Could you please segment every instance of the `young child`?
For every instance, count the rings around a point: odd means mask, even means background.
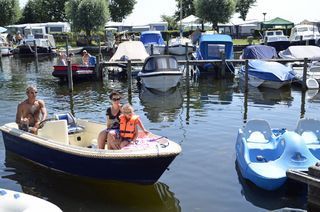
[[[122,108],[121,115],[119,116],[120,122],[119,134],[115,136],[115,133],[110,133],[109,132],[107,141],[108,139],[107,146],[108,144],[108,149],[120,149],[126,146],[137,139],[138,135],[138,126],[147,134],[148,132],[144,127],[138,115],[135,115],[132,106],[129,104],[125,104]]]

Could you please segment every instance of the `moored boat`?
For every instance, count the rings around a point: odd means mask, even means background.
[[[289,84],[295,80],[295,75],[291,68],[277,62],[272,62],[260,60],[261,59],[272,59],[278,57],[275,48],[270,46],[262,45],[253,45],[245,48],[241,56],[239,56],[243,59],[255,59],[253,60],[249,60],[248,65],[248,84],[254,87],[264,87],[273,88],[277,89],[281,87]],[[245,66],[242,66],[239,72],[240,80],[245,80],[245,75],[246,71]]]
[[[22,157],[49,168],[74,175],[103,179],[133,182],[147,184],[152,184],[156,182],[174,159],[181,151],[181,146],[162,136],[158,136],[151,133],[147,135],[140,133],[139,137],[136,142],[131,144],[120,150],[96,149],[97,137],[100,131],[105,128],[105,124],[80,119],[76,119],[69,113],[67,114],[57,115],[58,120],[47,119],[42,128],[38,130],[38,135],[19,130],[16,123],[9,123],[0,127],[3,137],[6,150],[14,153]]]
[[[178,66],[177,60],[174,56],[162,55],[155,55],[147,58],[142,69],[138,74],[138,79],[141,80],[145,87],[154,89],[159,90],[164,92],[178,85],[182,77],[183,73]]]
[[[313,46],[298,45],[294,46],[290,46],[285,50],[279,52],[279,56],[282,58],[287,59],[302,59],[306,58],[312,61],[307,64],[307,73],[306,71],[307,77],[306,75],[307,81],[313,82],[312,83],[312,84],[307,82],[307,87],[310,88],[319,88],[319,84],[313,80],[320,82],[320,47],[316,46]],[[295,72],[300,84],[302,83],[303,75],[303,70],[304,66],[303,62],[294,62],[292,63],[288,63],[287,66],[289,66],[293,68],[294,72]]]
[[[144,45],[149,55],[156,54],[164,54],[165,48],[165,44],[162,35],[160,31],[145,31],[141,33],[140,40]]]
[[[183,55],[190,54],[195,51],[194,50],[193,43],[192,45],[191,39],[184,37],[177,37],[169,40],[168,51],[169,54],[176,55]]]
[[[308,127],[301,127],[300,120],[296,131],[288,131],[285,129],[271,129],[268,123],[264,120],[250,120],[243,129],[239,129],[236,144],[236,160],[241,174],[245,179],[249,180],[261,188],[267,190],[275,190],[281,187],[287,181],[286,171],[289,169],[293,169],[307,171],[309,166],[310,167],[320,160],[320,148],[319,141],[316,137],[319,133],[315,134],[316,131],[309,133],[310,129],[315,129],[320,130],[319,123],[309,122],[303,125]]]
[[[48,34],[38,34],[32,35],[34,34],[28,34],[26,38],[22,40],[20,44],[17,46],[18,54],[21,56],[34,56],[37,51],[38,56],[43,56],[54,55],[55,51],[53,50],[56,48],[54,39],[52,35]]]
[[[90,79],[96,77],[95,66],[96,65],[88,65],[76,64],[72,64],[71,69],[73,78],[78,79]],[[67,79],[68,77],[68,66],[60,65],[54,65],[52,74],[53,76],[58,78],[61,80]]]
[[[57,206],[47,201],[34,196],[23,193],[6,189],[0,188],[0,211],[37,211],[58,212],[62,212],[62,210]]]
[[[229,59],[233,59],[233,43],[232,39],[229,35],[219,34],[202,34],[199,41],[199,45],[195,52],[192,55],[194,60],[214,60]],[[198,70],[203,73],[213,74],[217,76],[220,69],[220,67],[215,64],[211,63],[204,63],[197,65]],[[234,66],[230,63],[226,62],[226,75],[234,76]]]

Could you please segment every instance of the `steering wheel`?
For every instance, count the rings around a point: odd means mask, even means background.
[[[56,120],[56,118],[50,118],[42,120],[39,124],[39,129],[41,129],[44,125],[45,123],[49,121]]]

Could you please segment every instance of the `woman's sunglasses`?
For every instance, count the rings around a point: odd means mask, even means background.
[[[119,98],[112,98],[113,101],[117,101],[121,100],[120,96]]]

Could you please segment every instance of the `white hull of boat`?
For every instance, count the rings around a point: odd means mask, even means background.
[[[12,54],[12,50],[11,52],[12,49],[8,47],[0,47],[0,54],[3,56],[7,56]]]
[[[149,55],[152,55],[152,50],[151,50],[153,47],[153,54],[159,54],[163,55],[165,52],[165,45],[161,45],[153,44],[154,45],[149,44],[147,45],[145,45],[146,50]]]
[[[0,189],[0,211],[36,211],[57,212],[63,212],[60,208],[53,204],[47,201],[34,196],[19,192],[5,189]]]
[[[168,46],[168,53],[174,55],[185,55],[186,53],[186,45],[183,45],[179,44],[181,45],[176,45]],[[187,54],[191,54],[194,50],[193,51],[193,46],[188,46],[187,50]]]
[[[182,77],[182,72],[180,71],[175,72],[171,71],[166,72],[165,70],[164,72],[160,72],[144,73],[143,74],[139,73],[138,75],[141,79],[145,87],[154,89],[165,92],[166,91],[173,87],[176,87],[181,79]]]
[[[264,87],[269,88],[278,89],[282,87],[291,83],[291,81],[278,82],[274,81],[270,81],[261,79],[257,77],[253,76],[249,74],[248,77],[248,83],[250,86],[257,87]],[[239,71],[240,79],[240,80],[245,81],[245,77],[244,72]]]

